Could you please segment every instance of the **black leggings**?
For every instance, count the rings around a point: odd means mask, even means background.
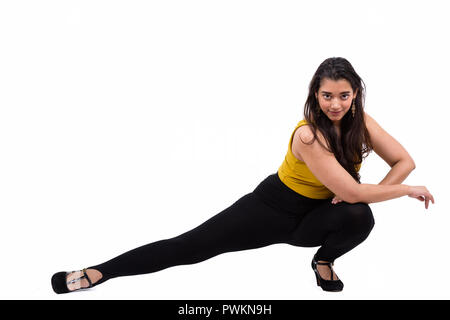
[[[259,184],[254,191],[245,195],[230,206],[193,229],[175,237],[154,242],[124,253],[106,262],[88,268],[100,271],[104,275],[95,285],[116,277],[152,273],[172,266],[194,264],[223,253],[258,248],[279,243],[287,243],[295,246],[308,247],[321,246],[316,253],[318,260],[332,261],[349,251],[365,240],[374,226],[374,220],[371,210],[367,204],[363,203],[350,204],[345,202],[331,205],[331,199],[318,200],[302,196],[286,186],[275,173],[270,175]]]

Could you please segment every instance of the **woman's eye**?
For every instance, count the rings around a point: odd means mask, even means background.
[[[325,94],[322,96],[326,99],[329,99],[330,97],[330,95],[326,94]],[[343,96],[342,94],[342,98],[346,99],[350,96],[348,94],[344,94]]]

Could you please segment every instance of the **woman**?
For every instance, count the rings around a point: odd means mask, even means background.
[[[385,201],[407,195],[424,202],[427,210],[430,201],[434,204],[434,199],[426,187],[401,184],[415,167],[414,161],[403,147],[385,131],[363,110],[365,90],[362,80],[345,58],[328,58],[321,64],[312,78],[304,111],[304,119],[299,122],[293,131],[286,156],[277,173],[271,174],[258,185],[253,192],[246,194],[229,207],[195,228],[174,238],[157,241],[132,250],[101,264],[77,271],[55,273],[52,278],[52,287],[56,293],[65,293],[92,287],[116,277],[152,273],[172,266],[198,263],[223,253],[258,248],[278,243],[286,243],[297,246],[308,247],[320,246],[311,263],[318,284],[324,291],[342,291],[343,284],[332,268],[335,260],[358,245],[366,239],[374,226],[374,219],[368,203]],[[391,170],[378,185],[360,183],[359,171],[362,160],[373,150],[391,166]]]

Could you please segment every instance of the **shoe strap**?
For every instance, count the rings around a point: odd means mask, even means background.
[[[85,277],[89,284],[89,287],[87,288],[91,288],[93,285],[91,280],[88,276],[86,270],[86,268],[85,268],[81,271],[83,271],[83,277]]]
[[[332,266],[335,264],[332,262],[314,262],[319,265],[325,265]]]
[[[86,268],[85,267],[82,271],[83,275],[78,278],[76,278],[66,282],[67,285],[74,283],[81,280],[82,279],[86,279],[88,281],[89,285],[87,288],[91,288],[93,286],[92,282],[88,276],[86,270]],[[76,272],[78,271],[73,271],[70,273]]]

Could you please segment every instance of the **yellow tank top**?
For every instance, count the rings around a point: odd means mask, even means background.
[[[289,141],[288,150],[284,160],[278,170],[278,175],[280,179],[287,187],[304,196],[315,199],[325,199],[333,197],[335,195],[319,181],[312,173],[307,166],[306,163],[297,159],[292,152],[292,143],[295,130],[301,126],[307,124],[307,120],[301,120],[297,125],[294,130]],[[359,171],[361,164],[355,167]]]

